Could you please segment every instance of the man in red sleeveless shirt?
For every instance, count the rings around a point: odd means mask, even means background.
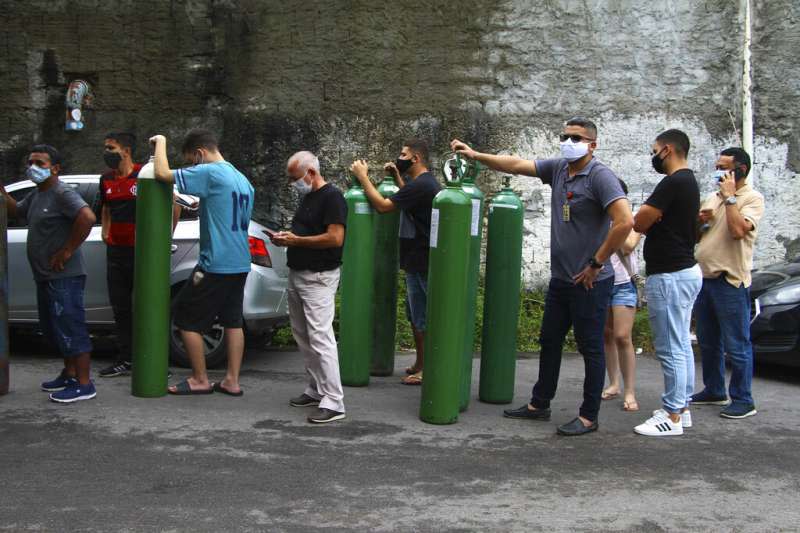
[[[105,135],[103,158],[109,170],[100,177],[99,195],[101,209],[102,237],[107,246],[107,281],[109,296],[115,319],[118,348],[117,362],[99,372],[100,377],[114,377],[128,374],[131,368],[132,310],[132,298],[134,278],[134,257],[137,177],[142,165],[132,161],[137,138],[132,134],[125,132],[112,132]],[[180,213],[180,207],[176,205],[173,210],[173,229]]]

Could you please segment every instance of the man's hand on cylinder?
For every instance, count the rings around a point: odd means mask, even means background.
[[[351,172],[358,180],[362,185],[369,181],[368,173],[369,169],[368,163],[362,159],[358,159],[353,162],[350,167]]]
[[[465,143],[455,138],[451,143],[451,150],[456,153],[462,156],[466,157],[470,159],[474,159],[476,152],[470,147]]]

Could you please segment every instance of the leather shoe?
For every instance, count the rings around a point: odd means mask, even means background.
[[[547,421],[550,420],[551,414],[550,408],[531,410],[528,407],[528,403],[516,409],[507,409],[503,411],[503,416],[505,417],[517,419],[527,419]]]
[[[584,425],[580,418],[577,417],[568,423],[562,425],[557,428],[557,434],[564,436],[576,436],[586,434],[592,432],[597,431],[598,427],[598,423],[595,421],[588,427]]]

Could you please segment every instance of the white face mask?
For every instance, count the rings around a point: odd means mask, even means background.
[[[297,190],[300,195],[303,196],[307,194],[312,191],[312,184],[305,182],[305,177],[308,173],[308,170],[302,177],[292,182],[292,186]]]
[[[571,138],[566,141],[560,143],[561,154],[563,158],[570,162],[573,162],[583,157],[588,153],[589,143],[583,142],[574,143]]]

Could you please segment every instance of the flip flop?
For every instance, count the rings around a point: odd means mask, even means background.
[[[421,373],[416,373],[406,377],[401,380],[401,383],[406,385],[417,386],[422,384],[422,377]]]
[[[240,397],[244,395],[243,389],[237,392],[233,392],[229,390],[222,386],[222,382],[213,382],[212,385],[212,390],[215,392],[222,393],[231,396],[236,397]]]
[[[175,391],[173,391],[168,388],[167,391],[169,394],[178,395],[202,395],[211,394],[214,392],[213,388],[205,389],[192,389],[187,379],[185,379],[173,385],[175,386]]]
[[[632,412],[639,411],[639,406],[637,401],[635,400],[630,401],[626,399],[623,403],[623,410],[628,412]]]
[[[619,392],[610,394],[605,392],[604,391],[601,395],[601,399],[604,400],[611,400],[618,397],[620,394]]]

